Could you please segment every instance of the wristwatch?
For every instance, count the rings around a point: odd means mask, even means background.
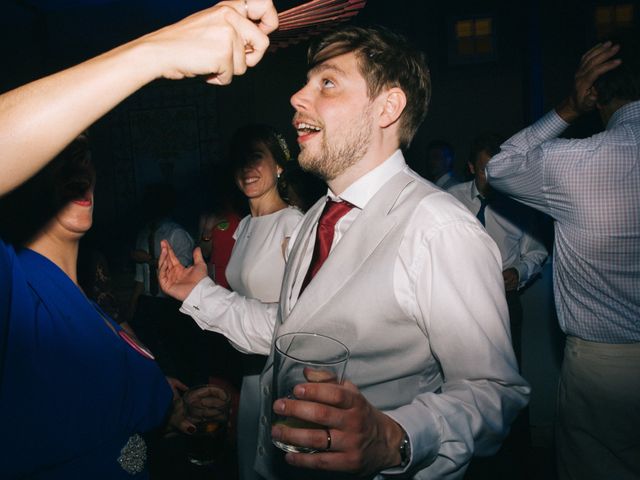
[[[411,447],[408,435],[405,433],[402,441],[400,445],[399,450],[401,460],[400,467],[405,468],[409,464],[411,457]]]

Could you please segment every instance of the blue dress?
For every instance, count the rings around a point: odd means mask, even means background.
[[[4,478],[89,479],[147,478],[148,474],[141,459],[144,447],[142,434],[162,425],[170,407],[172,394],[164,376],[153,360],[127,341],[120,327],[90,302],[64,272],[46,258],[28,249],[16,251],[0,239],[0,431],[0,477]]]

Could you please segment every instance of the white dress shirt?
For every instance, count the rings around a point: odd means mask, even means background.
[[[434,182],[436,186],[441,187],[444,191],[459,183],[459,181],[455,178],[451,172],[447,172],[442,175]]]
[[[420,465],[423,469],[416,478],[460,478],[471,453],[491,454],[499,447],[500,435],[506,432],[505,419],[511,419],[527,402],[529,387],[518,374],[508,332],[508,317],[501,273],[501,257],[495,243],[465,208],[443,192],[425,197],[417,206],[405,230],[392,271],[394,295],[408,318],[412,319],[423,329],[445,377],[442,392],[430,392],[420,395],[410,404],[386,413],[401,425],[408,434],[412,448],[411,466]],[[221,332],[246,352],[269,354],[279,307],[249,300],[215,285],[209,278],[204,278],[183,302],[181,311],[192,316],[202,328]],[[364,207],[390,178],[402,170],[420,182],[427,182],[409,169],[399,149],[382,164],[359,179],[341,194],[340,198],[356,206],[337,223],[332,249],[339,243]],[[291,291],[291,304],[296,301],[306,272],[301,267]],[[309,265],[313,248],[310,241],[301,265]],[[298,232],[296,228],[288,245],[293,245]],[[389,469],[385,474],[401,473],[401,469]],[[501,433],[496,436],[492,433],[496,429]]]
[[[539,273],[548,255],[546,248],[532,233],[535,227],[533,223],[534,218],[533,213],[530,209],[502,195],[496,194],[492,200],[486,207],[484,212],[485,220],[485,227],[488,233],[496,243],[501,253],[503,271],[509,268],[515,268],[519,275],[519,283],[518,288],[525,286],[533,277]],[[480,194],[474,180],[453,186],[447,191],[459,200],[473,215],[477,215],[481,206]]]

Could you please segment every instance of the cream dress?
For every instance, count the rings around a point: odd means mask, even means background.
[[[226,269],[226,277],[231,288],[236,292],[246,297],[257,299],[265,303],[278,303],[285,265],[282,247],[284,239],[289,237],[304,214],[292,206],[267,215],[256,217],[247,216],[242,219],[234,235],[235,242],[229,262]],[[243,377],[238,418],[238,452],[240,479],[245,480],[262,478],[253,469],[256,453],[260,405],[259,384],[259,375],[247,375]]]

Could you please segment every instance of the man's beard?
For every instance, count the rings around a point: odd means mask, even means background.
[[[324,135],[325,130],[321,130],[322,138],[320,151],[314,154],[307,149],[303,150],[299,157],[299,163],[304,170],[314,174],[326,181],[330,181],[336,178],[363,158],[369,146],[372,137],[370,119],[371,106],[368,106],[358,121],[350,126],[347,132],[338,139],[331,142]]]

